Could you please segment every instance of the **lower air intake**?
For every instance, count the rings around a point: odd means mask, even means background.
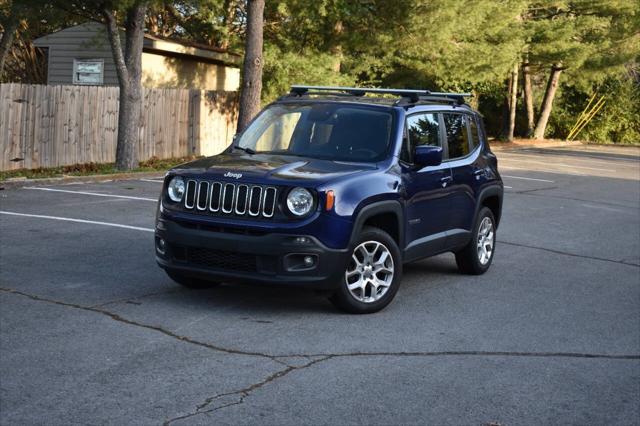
[[[190,263],[212,268],[249,272],[257,272],[257,260],[255,255],[231,252],[227,251],[202,248],[189,247],[187,250],[187,258]]]

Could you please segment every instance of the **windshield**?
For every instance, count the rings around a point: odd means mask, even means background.
[[[391,112],[364,106],[336,104],[278,104],[271,106],[262,112],[245,131],[238,141],[237,146],[250,149],[260,153],[271,153],[283,155],[291,155],[333,160],[363,162],[375,162],[385,158],[391,140],[392,118]]]

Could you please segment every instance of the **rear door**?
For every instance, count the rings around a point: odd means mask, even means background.
[[[457,113],[448,112],[443,114],[449,156],[447,163],[451,170],[453,180],[451,186],[450,228],[446,244],[448,248],[454,248],[463,245],[467,242],[471,232],[475,213],[476,197],[479,187],[482,183],[482,175],[484,168],[480,154],[481,150],[476,119],[473,115],[466,113]]]
[[[447,236],[446,232],[449,227],[450,196],[449,187],[452,178],[449,166],[445,163],[438,166],[418,167],[413,164],[413,153],[416,145],[430,145],[443,147],[443,157],[446,158],[446,145],[444,141],[443,123],[441,113],[417,113],[409,116],[406,121],[405,135],[401,157],[402,176],[406,202],[405,207],[405,238],[406,244],[405,257],[407,261],[437,253],[444,249]]]

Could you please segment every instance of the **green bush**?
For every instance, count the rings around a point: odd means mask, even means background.
[[[604,95],[605,103],[603,107],[574,139],[599,143],[635,144],[640,143],[640,87],[632,78],[611,78],[607,79],[594,90],[598,97]],[[573,86],[563,85],[554,105],[547,132],[548,137],[562,139],[566,138],[575,124],[580,114],[587,104],[592,94]]]

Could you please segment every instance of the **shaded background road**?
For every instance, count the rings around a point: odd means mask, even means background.
[[[408,265],[397,299],[379,315],[352,316],[339,313],[324,299],[304,290],[230,285],[202,292],[180,289],[154,264],[152,223],[160,183],[154,179],[17,189],[0,191],[0,424],[363,424],[588,424],[638,424],[640,392],[640,158],[636,149],[556,149],[499,150],[500,168],[507,189],[495,260],[488,273],[478,277],[459,275],[451,253]]]

